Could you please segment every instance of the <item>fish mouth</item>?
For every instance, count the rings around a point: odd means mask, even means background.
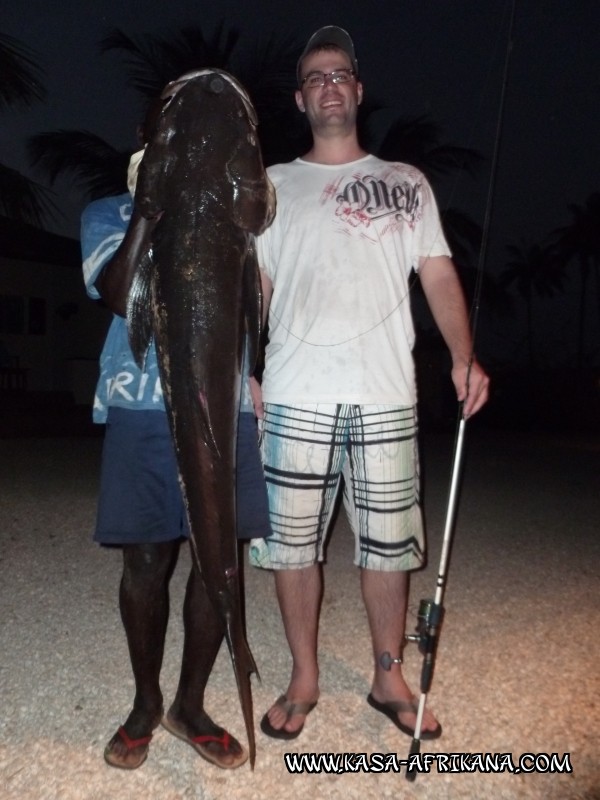
[[[254,107],[248,94],[243,86],[231,75],[225,71],[214,68],[205,68],[207,69],[196,70],[185,73],[167,85],[161,94],[161,99],[165,100],[165,108],[169,105],[179,92],[189,81],[199,77],[203,77],[211,75],[217,76],[226,81],[232,86],[241,99],[244,104],[248,117],[254,126],[258,126],[258,118]]]

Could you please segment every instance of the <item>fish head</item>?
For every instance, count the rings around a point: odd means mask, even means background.
[[[275,215],[275,191],[265,171],[257,132],[258,120],[255,109],[244,87],[230,73],[215,69],[205,69],[187,73],[166,86],[162,94],[163,105],[160,120],[153,138],[156,144],[154,160],[161,160],[162,170],[172,168],[180,176],[173,182],[181,195],[201,189],[203,198],[199,203],[200,209],[213,201],[236,226],[255,235],[266,229]],[[147,170],[152,170],[152,149],[148,148],[144,158]]]

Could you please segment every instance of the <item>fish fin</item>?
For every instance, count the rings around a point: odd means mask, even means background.
[[[153,336],[152,313],[152,280],[153,264],[151,250],[142,257],[134,276],[127,299],[127,325],[129,336],[129,341],[136,363],[142,368]]]
[[[262,292],[259,268],[256,253],[254,237],[251,237],[249,246],[245,261],[243,275],[243,305],[245,318],[249,357],[248,370],[250,375],[254,374],[259,360],[260,342],[262,331]]]
[[[201,417],[202,439],[209,448],[214,456],[220,459],[221,455],[215,439],[209,412],[207,396],[203,390],[198,393],[198,398],[202,414]]]

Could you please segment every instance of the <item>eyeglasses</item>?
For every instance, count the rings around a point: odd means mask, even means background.
[[[355,70],[348,68],[343,68],[327,73],[320,71],[312,72],[301,80],[301,85],[310,88],[315,88],[324,86],[328,78],[335,84],[341,84],[349,82],[355,74]]]

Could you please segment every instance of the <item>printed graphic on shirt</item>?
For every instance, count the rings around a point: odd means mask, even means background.
[[[113,375],[105,368],[102,375],[101,386],[103,391],[98,390],[96,397],[96,404],[100,407],[115,405],[144,404],[162,408],[163,396],[160,380],[155,367],[153,376],[146,372],[141,372],[134,363],[124,363],[122,368]]]
[[[388,219],[390,224],[379,233],[392,233],[405,224],[413,231],[416,223],[422,218],[422,210],[421,181],[408,181],[404,175],[400,181],[394,169],[380,176],[358,173],[345,183],[341,177],[337,182],[327,184],[321,196],[321,206],[333,201],[335,205],[335,215],[345,226],[369,228],[377,220]]]
[[[153,343],[146,357],[143,370],[136,364],[128,345],[126,325],[122,318],[115,317],[108,334],[105,346],[100,359],[100,375],[94,399],[94,421],[105,422],[108,408],[112,406],[123,408],[146,410],[164,410],[164,399],[160,381],[155,349]]]

